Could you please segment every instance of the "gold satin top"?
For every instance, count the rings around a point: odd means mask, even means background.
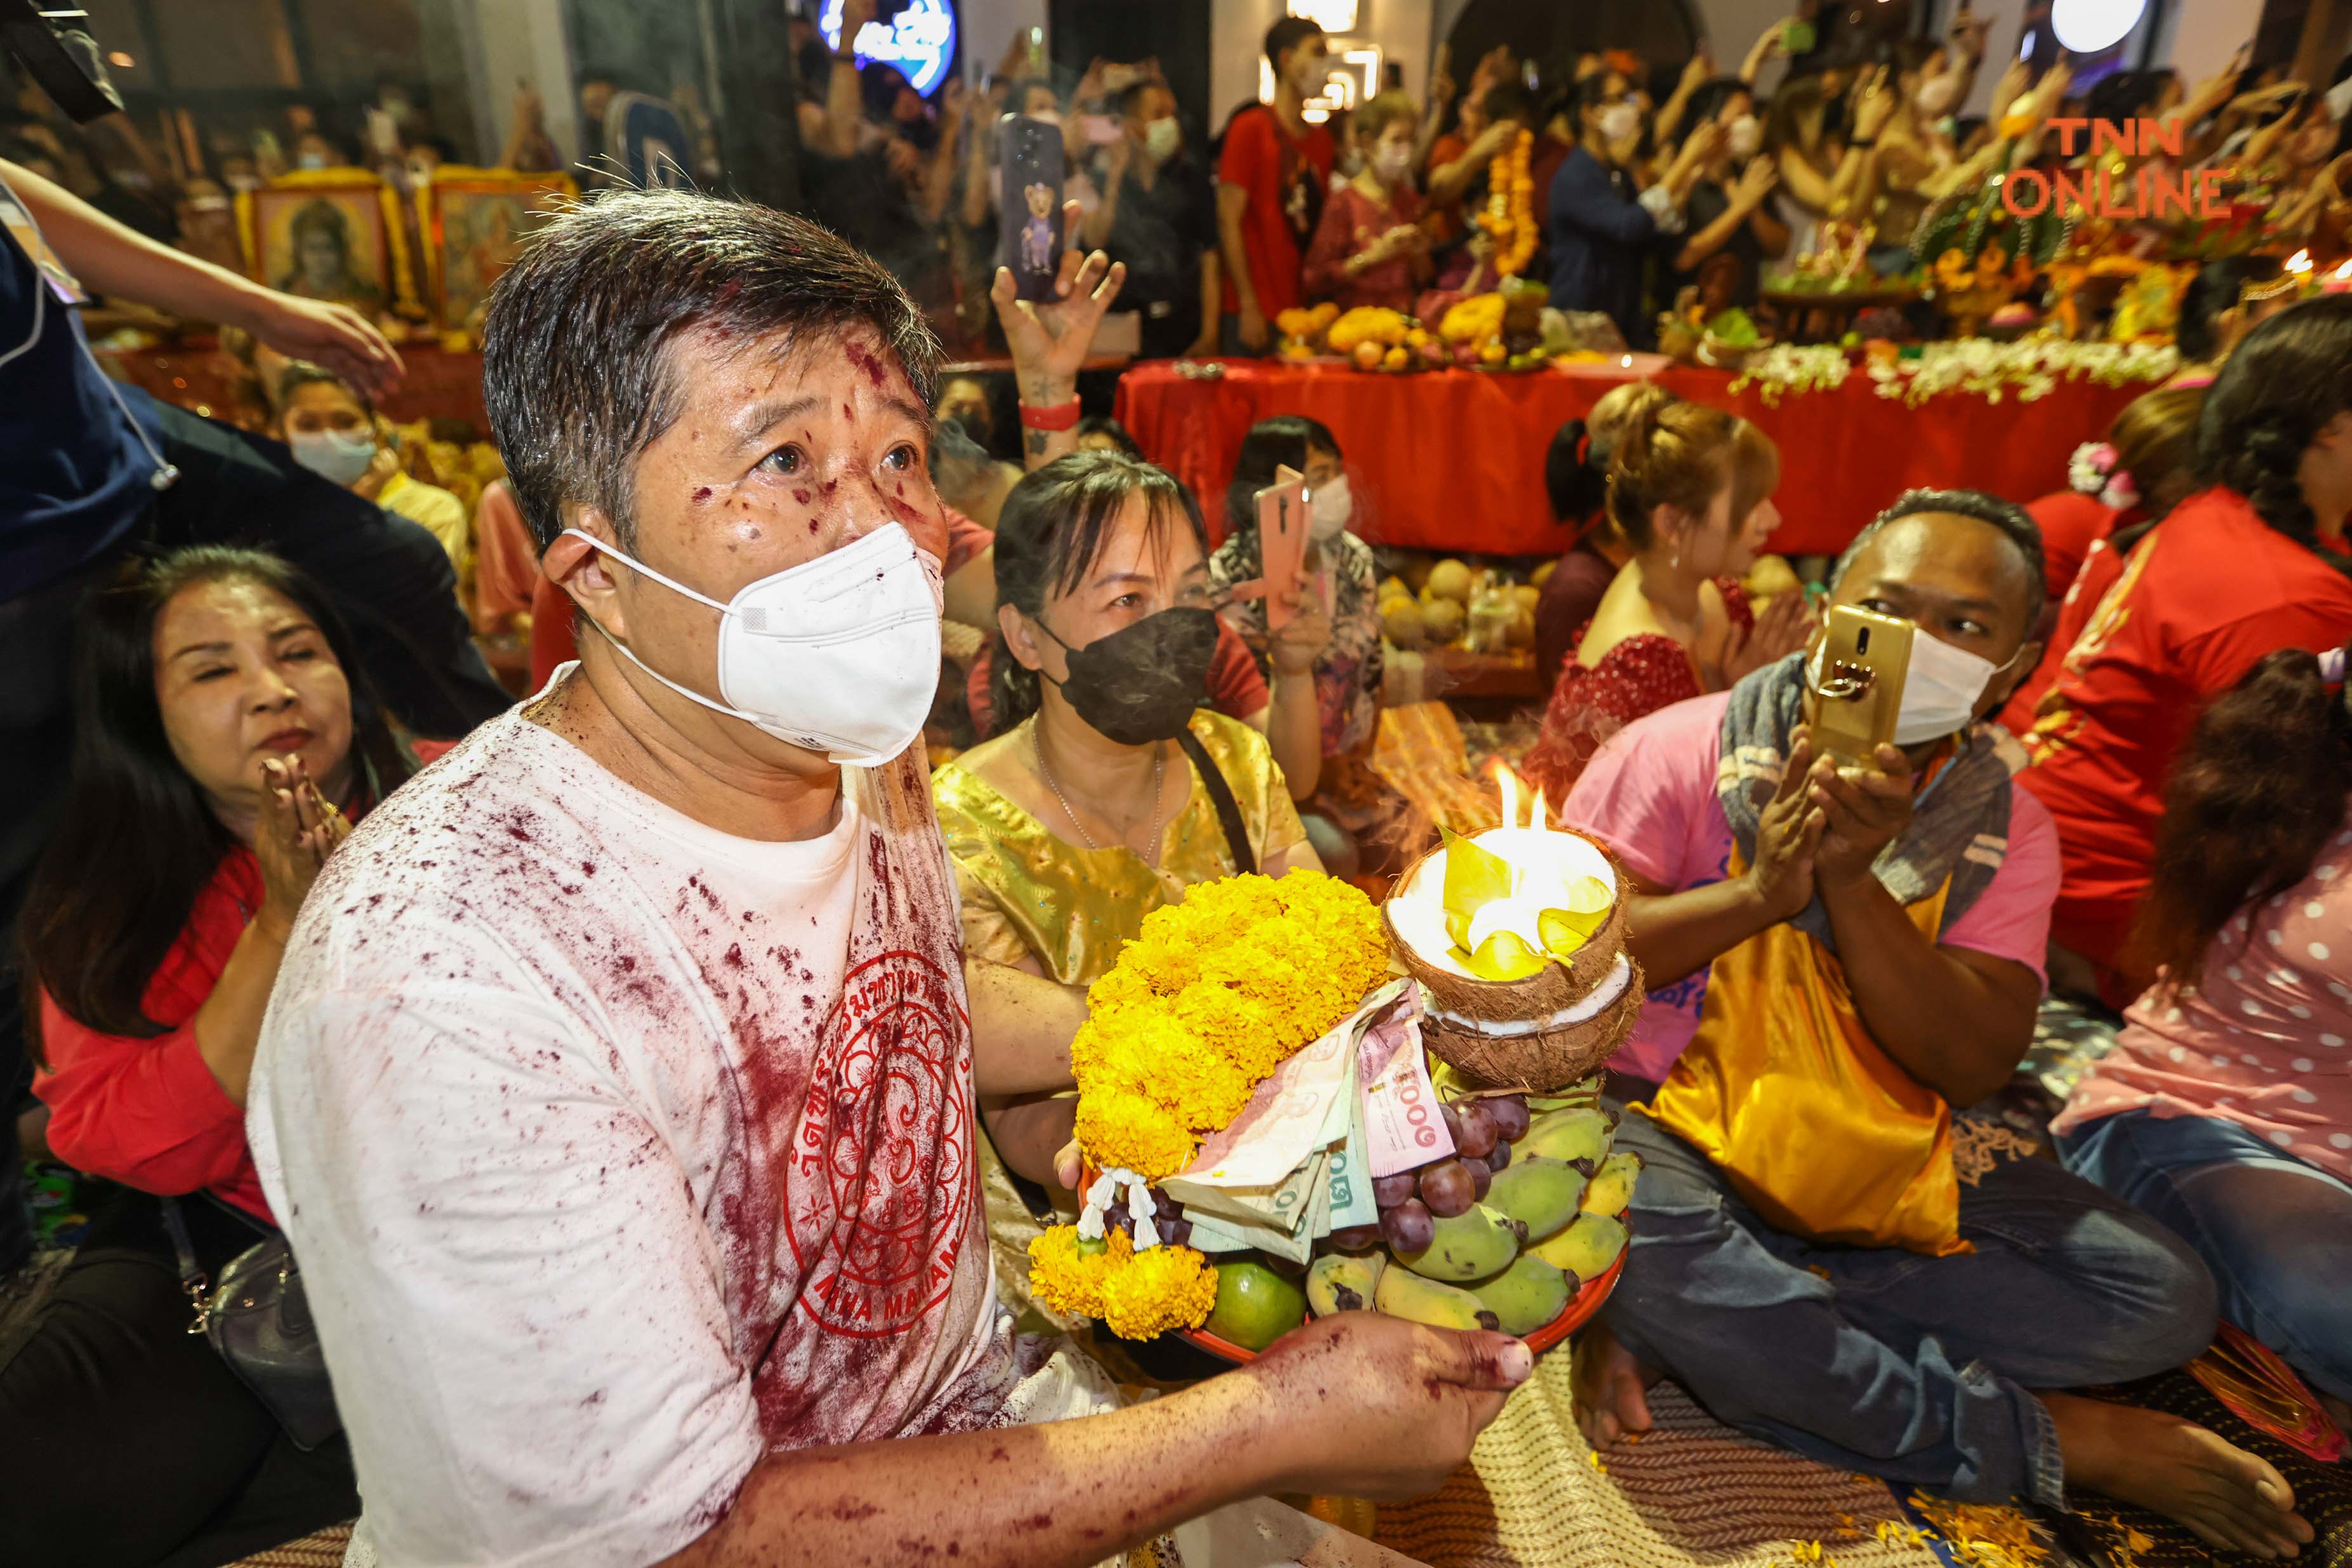
[[[932,775],[933,799],[958,878],[967,957],[1010,965],[1033,956],[1049,977],[1065,985],[1088,985],[1109,968],[1124,944],[1137,936],[1144,915],[1181,897],[1183,888],[1234,873],[1214,806],[1195,770],[1188,801],[1164,831],[1157,870],[1123,844],[1093,851],[1066,841],[985,782],[951,761]],[[1197,711],[1189,725],[1233,790],[1260,867],[1305,841],[1305,831],[1265,737],[1244,724],[1205,709]]]

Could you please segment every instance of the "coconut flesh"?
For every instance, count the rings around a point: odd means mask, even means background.
[[[1612,865],[1600,846],[1580,834],[1507,826],[1482,832],[1469,841],[1507,862],[1513,874],[1509,894],[1490,901],[1473,913],[1464,950],[1474,952],[1498,931],[1512,934],[1538,954],[1547,950],[1538,925],[1544,911],[1569,907],[1570,886],[1588,877],[1607,888],[1612,907],[1622,895]],[[1464,963],[1448,926],[1444,893],[1449,850],[1441,846],[1422,859],[1409,881],[1391,895],[1386,910],[1396,935],[1423,963],[1465,979],[1483,979]]]

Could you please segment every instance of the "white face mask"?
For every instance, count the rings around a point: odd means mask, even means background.
[[[1344,532],[1352,517],[1352,495],[1348,478],[1343,475],[1311,492],[1309,498],[1309,518],[1310,537],[1319,542],[1328,542]]]
[[[1978,706],[1991,681],[2006,669],[1921,630],[1914,636],[1892,743],[1906,747],[1943,738],[1965,729],[1974,720]],[[1811,685],[1819,687],[1822,653],[1816,648],[1808,670]]]
[[[1370,162],[1373,172],[1383,184],[1391,188],[1402,187],[1406,182],[1411,167],[1412,148],[1390,144],[1377,147],[1372,153]]]
[[[287,442],[297,463],[339,486],[347,487],[367,474],[377,452],[377,444],[372,435],[329,431],[289,433]]]
[[[1742,115],[1731,121],[1727,130],[1727,147],[1733,157],[1742,159],[1751,157],[1759,151],[1761,144],[1761,130],[1759,122],[1754,115]]]
[[[1640,128],[1640,111],[1632,102],[1620,102],[1612,105],[1601,113],[1599,123],[1600,133],[1606,141],[1612,144],[1624,141],[1634,136]]]
[[[1171,116],[1151,120],[1145,128],[1145,149],[1155,162],[1163,162],[1174,155],[1181,146],[1182,137],[1181,123]]]
[[[895,758],[920,734],[939,683],[942,590],[938,566],[919,549],[903,526],[892,522],[841,549],[748,584],[723,605],[575,529],[565,530],[668,589],[720,612],[717,669],[722,702],[715,701],[655,671],[617,638],[608,641],[663,685],[708,708],[749,722],[765,733],[846,766],[873,767]]]

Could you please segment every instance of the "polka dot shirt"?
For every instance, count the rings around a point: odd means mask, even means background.
[[[2200,989],[2173,998],[2151,990],[2129,1009],[2116,1049],[2079,1083],[2055,1129],[2067,1132],[2100,1116],[2147,1106],[2159,1116],[2201,1113],[2234,1122],[2275,1146],[2343,1178],[2352,1179],[2352,821],[2326,843],[2307,879],[2280,896],[2239,913],[2209,948]]]

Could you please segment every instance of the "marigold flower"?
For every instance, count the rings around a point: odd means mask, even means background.
[[[1201,1253],[1188,1247],[1160,1246],[1133,1255],[1106,1275],[1101,1291],[1102,1312],[1097,1315],[1117,1335],[1132,1340],[1148,1339],[1172,1329],[1198,1327],[1207,1320],[1217,1297],[1217,1276]]]
[[[1159,1181],[1181,1170],[1191,1161],[1196,1144],[1190,1132],[1164,1108],[1133,1091],[1118,1089],[1081,1094],[1074,1129],[1081,1147],[1097,1169],[1120,1168],[1131,1170],[1148,1181]]]
[[[1099,1319],[1104,1312],[1104,1285],[1112,1271],[1132,1255],[1131,1241],[1124,1232],[1113,1228],[1101,1243],[1087,1243],[1078,1237],[1076,1225],[1059,1225],[1046,1230],[1031,1241],[1029,1252],[1033,1292],[1055,1312]]]

